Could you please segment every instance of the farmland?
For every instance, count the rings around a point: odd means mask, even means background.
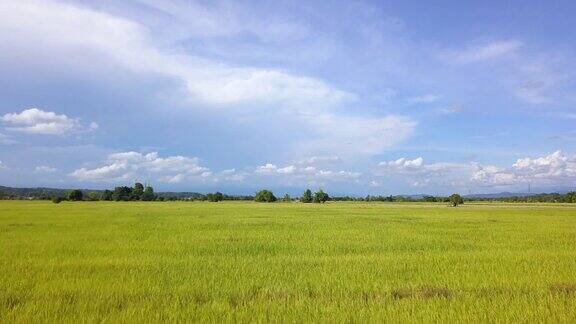
[[[184,321],[217,322],[225,321],[340,322],[392,321],[576,322],[576,207],[559,204],[469,204],[456,208],[430,203],[329,203],[325,204],[226,202],[219,203],[197,202],[73,202],[0,201],[0,322],[59,321]]]

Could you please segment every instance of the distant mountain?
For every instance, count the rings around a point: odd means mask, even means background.
[[[515,197],[526,197],[536,195],[535,193],[519,193],[505,192],[501,192],[499,193],[477,194],[471,194],[462,196],[465,198],[471,198],[490,199],[506,198]]]
[[[554,193],[564,194],[574,190],[572,190],[565,188],[551,188],[544,190],[534,190],[534,192],[528,193],[524,192],[524,193],[515,192],[517,193],[509,192],[489,193],[485,194],[471,194],[462,196],[465,198],[469,198],[492,199],[504,198],[517,197],[526,197],[539,195],[543,194]]]

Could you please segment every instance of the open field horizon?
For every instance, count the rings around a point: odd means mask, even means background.
[[[55,204],[36,201],[0,201],[0,322],[85,321],[312,322],[420,321],[433,322],[459,321],[506,322],[575,322],[576,315],[576,208],[568,204],[535,204],[473,203],[450,209],[444,203],[331,203],[325,204],[225,202],[84,202]]]

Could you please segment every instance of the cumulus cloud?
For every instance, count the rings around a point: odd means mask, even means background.
[[[63,135],[68,133],[94,130],[98,128],[97,123],[91,123],[87,126],[83,125],[79,119],[69,117],[64,114],[59,115],[54,112],[43,111],[37,108],[30,108],[18,113],[8,113],[1,117],[0,120],[7,124],[12,125],[6,128],[11,131],[33,134]]]
[[[556,151],[546,156],[534,158],[527,157],[519,159],[513,164],[511,168],[500,168],[493,166],[484,166],[476,165],[472,176],[472,180],[485,185],[492,185],[496,186],[505,185],[511,185],[530,182],[531,183],[545,185],[553,184],[562,185],[573,184],[576,180],[576,156],[572,156],[566,155],[560,151]]]
[[[375,173],[376,176],[391,178],[396,178],[408,183],[414,187],[424,187],[430,185],[445,185],[452,186],[456,183],[460,183],[462,179],[469,177],[473,166],[469,164],[461,163],[438,162],[426,164],[422,157],[417,157],[412,159],[403,157],[395,160],[380,162]]]
[[[388,167],[392,169],[399,170],[416,170],[423,166],[423,158],[419,157],[412,160],[411,160],[404,158],[400,158],[394,161],[382,162],[379,163],[380,166]]]
[[[472,181],[480,184],[494,186],[502,186],[513,185],[517,183],[518,179],[515,174],[506,170],[505,169],[490,165],[484,166],[475,163],[473,172],[471,176]]]
[[[91,169],[87,168],[81,168],[74,171],[70,175],[80,181],[87,181],[96,182],[101,181],[110,182],[125,181],[139,179],[154,179],[161,182],[170,183],[177,183],[190,180],[191,181],[209,177],[211,174],[209,169],[199,165],[199,158],[179,156],[160,157],[156,152],[145,154],[137,152],[121,152],[109,155],[105,165]]]
[[[259,177],[261,181],[263,176],[267,182],[278,182],[285,185],[315,185],[333,182],[352,181],[357,181],[360,177],[362,173],[343,170],[339,170],[321,169],[311,165],[304,164],[292,165],[288,165],[284,167],[279,167],[274,164],[268,163],[261,166],[257,166],[254,171],[254,176]]]

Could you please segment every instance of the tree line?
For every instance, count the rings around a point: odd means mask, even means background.
[[[226,200],[252,200],[258,202],[265,202],[270,203],[279,201],[286,202],[299,201],[303,203],[324,203],[330,199],[330,196],[321,189],[313,193],[310,189],[306,189],[300,198],[295,199],[291,198],[289,194],[285,194],[282,199],[278,199],[271,190],[260,190],[253,196],[232,196],[223,194],[219,192],[204,194],[196,194],[192,197],[184,198],[179,198],[176,196],[170,196],[166,197],[155,194],[153,188],[137,182],[133,187],[123,186],[115,187],[114,190],[105,190],[101,192],[90,192],[86,194],[81,189],[75,189],[68,192],[66,196],[56,196],[51,198],[54,203],[59,203],[66,200],[69,201],[160,201],[193,200],[214,202],[218,202]]]
[[[174,201],[178,200],[193,201],[207,201],[214,202],[232,200],[267,202],[285,202],[298,201],[304,203],[322,203],[328,201],[354,201],[377,202],[442,202],[452,204],[456,198],[449,196],[437,196],[427,195],[415,197],[398,195],[394,196],[370,195],[364,197],[346,196],[330,196],[321,189],[313,193],[310,189],[305,190],[301,196],[293,198],[288,194],[277,198],[271,190],[261,190],[252,195],[229,195],[218,192],[203,194],[195,192],[168,192],[156,193],[151,186],[145,186],[141,183],[135,183],[134,187],[122,186],[116,187],[112,190],[82,190],[78,189],[67,191],[63,189],[41,188],[22,188],[0,187],[0,199],[20,199],[51,200],[58,202],[66,200],[75,201],[96,201],[100,200],[107,201]],[[458,195],[459,204],[469,201],[504,202],[515,203],[535,202],[556,203],[576,203],[576,191],[565,193],[549,193],[500,197],[463,197]]]

